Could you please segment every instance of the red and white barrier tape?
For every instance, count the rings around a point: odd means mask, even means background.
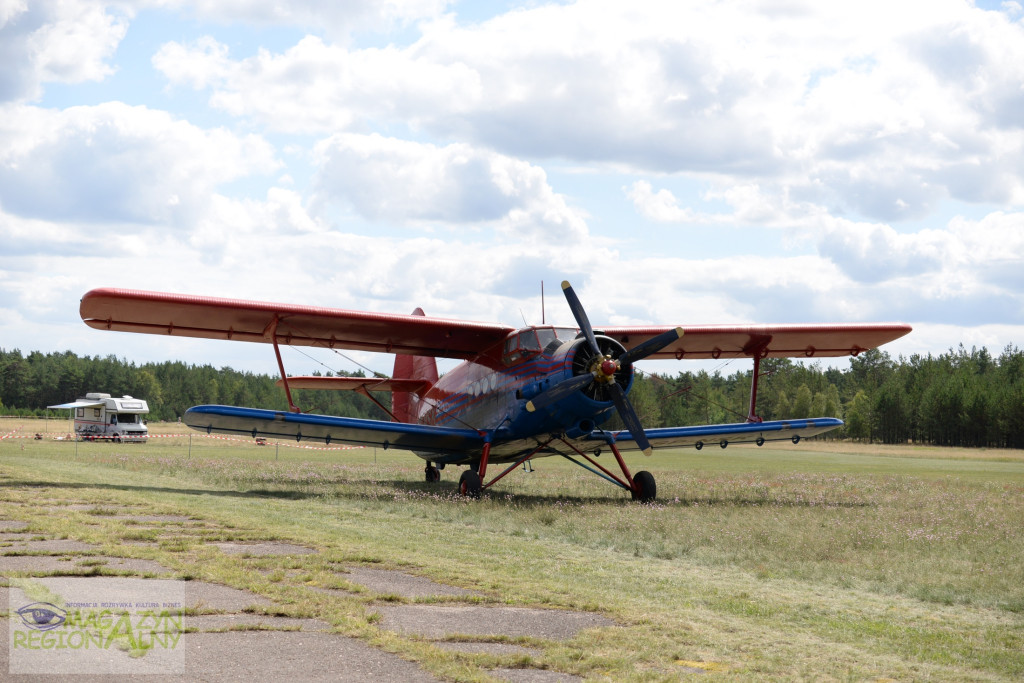
[[[144,437],[116,437],[104,435],[88,436],[66,438],[60,437],[50,437],[51,440],[68,441],[80,440],[85,441],[114,441],[119,440],[123,443],[141,442],[147,439],[166,438],[184,438],[191,435],[187,434],[151,434]],[[310,450],[327,451],[353,450],[365,448],[365,446],[347,446],[321,447],[281,441],[263,443],[268,446],[272,443],[281,446]],[[254,440],[208,434],[193,434],[197,437],[242,443],[255,444]],[[37,439],[36,435],[22,434],[15,435],[15,430],[0,436],[0,440],[9,439]],[[39,441],[46,437],[39,437]]]

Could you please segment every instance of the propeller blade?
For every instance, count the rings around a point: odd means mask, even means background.
[[[578,375],[562,381],[531,399],[525,406],[528,412],[532,412],[552,404],[589,384],[594,378],[592,374],[586,373],[587,374]]]
[[[638,417],[619,384],[613,382],[609,385],[613,401],[620,416],[635,441],[645,456],[651,456],[653,449],[648,440]]]
[[[602,355],[592,328],[586,313],[579,299],[568,281],[563,281],[561,285],[569,306],[580,329],[588,341],[592,351],[597,356]]]
[[[631,364],[659,351],[666,346],[672,343],[682,337],[685,331],[680,327],[673,329],[658,335],[629,350],[618,359],[621,364]]]

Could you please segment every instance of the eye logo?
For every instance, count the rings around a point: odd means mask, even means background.
[[[33,630],[47,631],[62,625],[66,619],[66,611],[61,608],[49,603],[37,602],[25,606],[17,611],[24,624]]]

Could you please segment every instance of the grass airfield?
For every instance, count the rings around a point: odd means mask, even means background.
[[[565,461],[538,459],[533,473],[512,473],[475,502],[454,495],[460,469],[445,469],[440,485],[425,484],[421,459],[393,450],[300,448],[297,444],[209,438],[174,424],[151,423],[148,444],[80,443],[53,439],[68,432],[68,421],[0,420],[0,445],[0,517],[28,521],[36,530],[100,545],[124,556],[159,561],[180,576],[241,588],[286,603],[289,616],[321,618],[343,633],[412,660],[440,679],[485,681],[496,660],[491,655],[455,654],[381,627],[379,607],[408,599],[369,592],[326,601],[304,588],[346,588],[332,568],[341,563],[396,569],[485,594],[471,603],[597,611],[618,626],[585,631],[569,641],[517,640],[541,651],[529,665],[595,680],[770,679],[859,680],[1018,680],[1024,677],[1024,452],[833,444],[829,442],[662,451],[650,458],[626,456],[632,470],[649,469],[657,477],[658,504],[638,505],[616,488]],[[128,524],[107,513],[124,505],[156,515],[187,515],[212,522],[211,538],[183,538]],[[282,557],[226,557],[210,549],[209,541],[276,540],[318,548],[317,554]]]

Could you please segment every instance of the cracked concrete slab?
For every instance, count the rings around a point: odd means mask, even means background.
[[[314,554],[316,550],[308,547],[282,542],[260,542],[256,543],[242,542],[217,542],[212,544],[226,554],[237,555],[260,556],[289,555],[295,555]]]
[[[7,555],[14,553],[40,553],[53,554],[95,551],[99,549],[97,545],[71,539],[48,539],[44,540],[27,540],[13,543],[9,546],[0,549],[1,553]]]
[[[73,558],[66,556],[40,555],[1,555],[0,560],[0,572],[35,572],[44,573],[70,571],[84,573],[91,570],[89,568],[77,567]]]
[[[66,599],[82,599],[72,597],[93,595],[114,596],[106,599],[111,602],[136,601],[138,597],[156,596],[157,601],[161,592],[174,593],[183,608],[203,611],[240,612],[250,607],[269,606],[273,604],[270,600],[249,592],[225,586],[197,581],[188,581],[169,579],[149,579],[126,577],[94,576],[90,577],[56,576],[29,579],[43,586],[49,591]],[[12,588],[11,602],[31,602],[16,588]]]
[[[86,574],[96,571],[94,567],[107,570],[139,573],[172,574],[171,570],[151,560],[102,556],[24,555],[0,555],[0,572],[33,572],[38,573],[67,572],[81,574]]]
[[[499,656],[505,655],[539,657],[542,653],[540,649],[517,644],[496,642],[481,642],[477,641],[469,642],[438,641],[433,643],[437,647],[447,650],[475,654],[487,654]]]
[[[482,596],[483,594],[476,591],[438,583],[430,579],[409,574],[400,571],[360,567],[356,567],[349,570],[343,577],[350,582],[358,584],[378,593],[400,596],[410,598],[437,596]]]
[[[187,629],[194,629],[201,632],[218,632],[230,630],[248,631],[267,630],[287,631],[322,632],[330,631],[332,627],[328,622],[318,619],[310,619],[268,616],[248,613],[241,614],[225,614],[192,616],[188,617],[185,624]]]
[[[355,639],[329,633],[280,631],[231,631],[222,633],[183,633],[173,650],[155,648],[139,658],[114,648],[108,649],[48,651],[32,672],[50,682],[85,683],[110,680],[110,674],[124,674],[132,676],[159,674],[160,683],[233,680],[299,680],[317,683],[322,682],[361,683],[367,680],[396,680],[424,683],[438,680],[414,664],[392,654],[375,649]],[[5,637],[0,646],[0,671],[11,671],[10,644]],[[99,670],[105,673],[88,675]]]
[[[461,635],[522,637],[526,636],[557,640],[570,639],[583,629],[613,626],[614,622],[599,614],[573,611],[507,607],[418,605],[382,605],[374,608],[382,617],[383,628],[406,634],[414,634],[433,639],[441,639]]]
[[[491,670],[491,675],[510,683],[574,683],[584,680],[577,676],[553,671],[533,669],[510,669],[504,668]]]

